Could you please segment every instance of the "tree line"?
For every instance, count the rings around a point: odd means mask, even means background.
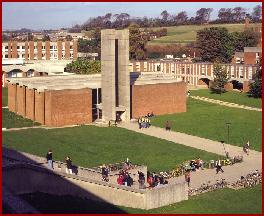
[[[103,16],[99,16],[91,18],[81,25],[76,25],[69,29],[69,32],[79,32],[82,30],[89,30],[97,28],[110,28],[121,29],[126,28],[133,23],[137,25],[142,28],[153,27],[157,27],[183,25],[197,24],[214,23],[239,23],[244,21],[247,16],[254,22],[262,22],[262,5],[258,5],[254,7],[251,13],[247,13],[246,9],[242,7],[228,8],[221,8],[218,12],[217,19],[210,21],[211,15],[213,8],[201,8],[196,11],[196,16],[189,17],[186,11],[182,11],[176,14],[171,14],[166,10],[162,11],[159,17],[151,18],[145,17],[133,17],[127,13],[123,13],[117,14],[108,13]]]

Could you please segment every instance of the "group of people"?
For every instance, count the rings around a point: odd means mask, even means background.
[[[53,153],[51,149],[50,148],[46,155],[47,163],[48,161],[48,166],[50,169],[54,169],[53,164]],[[65,159],[66,165],[66,172],[67,174],[71,174],[73,173],[72,168],[73,170],[72,161],[71,159],[68,155]]]
[[[151,122],[149,117],[145,116],[146,117],[142,116],[144,117],[139,117],[138,120],[139,129],[144,128],[149,128],[151,126]]]
[[[117,179],[117,183],[120,185],[130,186],[130,187],[132,186],[134,181],[133,179],[127,171],[121,170],[119,174]]]
[[[190,165],[190,169],[193,171],[195,171],[201,169],[203,170],[204,168],[204,164],[203,160],[202,160],[199,158],[195,160],[191,160],[189,164]]]
[[[168,184],[168,181],[164,179],[165,178],[161,175],[157,175],[154,171],[153,173],[148,172],[147,175],[147,183],[148,183],[150,188],[158,187],[165,184]]]

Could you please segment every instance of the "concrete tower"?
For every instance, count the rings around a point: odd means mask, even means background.
[[[116,120],[117,115],[119,115],[123,121],[130,120],[130,85],[129,62],[129,32],[127,29],[123,30],[106,29],[101,31],[101,63],[102,85],[102,117],[103,121]]]

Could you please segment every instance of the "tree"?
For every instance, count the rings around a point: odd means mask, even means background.
[[[257,6],[253,8],[253,10],[252,15],[251,15],[254,22],[260,22],[258,21],[262,20],[262,6],[261,5],[257,5]]]
[[[141,60],[145,59],[146,57],[146,49],[145,47],[147,43],[147,37],[142,35],[138,25],[132,24],[129,27],[129,44],[130,54],[129,52],[130,59]]]
[[[227,68],[218,64],[216,64],[215,63],[213,72],[214,74],[214,80],[210,88],[210,90],[214,93],[220,94],[226,92],[225,88],[224,88],[226,84],[227,84],[229,79],[227,70],[225,69]]]
[[[79,74],[90,74],[101,73],[101,62],[97,60],[91,60],[81,59],[77,59],[77,60],[70,63],[66,65],[65,71],[68,72]]]
[[[198,50],[200,53],[202,60],[202,61],[217,62],[224,63],[228,63],[231,61],[233,53],[234,52],[231,37],[226,28],[219,28],[213,27],[211,28],[206,28],[201,30],[197,32],[197,39],[196,43]]]
[[[210,15],[213,10],[212,8],[200,8],[196,13],[196,18],[195,16],[196,21],[200,24],[207,23],[209,21],[210,17]]]
[[[176,23],[177,24],[184,24],[188,19],[188,17],[186,11],[181,11],[183,12],[179,12],[175,17],[174,20]]]
[[[43,42],[47,41],[51,41],[50,40],[49,34],[48,36],[47,34],[43,36],[42,40]]]
[[[249,94],[253,97],[257,98],[261,98],[262,96],[262,57],[259,64],[258,63],[258,67],[256,73],[253,77],[253,82],[248,86],[250,87]]]
[[[168,24],[168,19],[170,15],[165,9],[164,12],[163,10],[161,14],[160,14],[162,18],[162,23],[166,25]]]
[[[232,12],[233,14],[233,20],[237,22],[242,21],[244,20],[246,16],[246,12],[244,8],[240,7],[235,7]]]
[[[65,41],[72,41],[72,39],[73,39],[71,35],[67,35],[65,39],[67,40]]]
[[[218,20],[223,23],[229,23],[233,21],[233,17],[232,8],[221,8],[218,13]]]
[[[244,49],[244,47],[253,47],[257,46],[258,42],[258,37],[257,33],[256,33],[252,31],[247,30],[243,32],[236,32],[230,33],[231,39],[232,37],[233,49],[235,51],[243,51]]]

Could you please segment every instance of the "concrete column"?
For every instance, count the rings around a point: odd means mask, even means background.
[[[101,91],[102,95],[102,119],[106,121],[113,120],[117,119],[116,118],[116,113],[115,108],[116,104],[115,95],[115,31],[116,30],[112,29],[101,30],[101,65],[102,83],[102,87]]]

